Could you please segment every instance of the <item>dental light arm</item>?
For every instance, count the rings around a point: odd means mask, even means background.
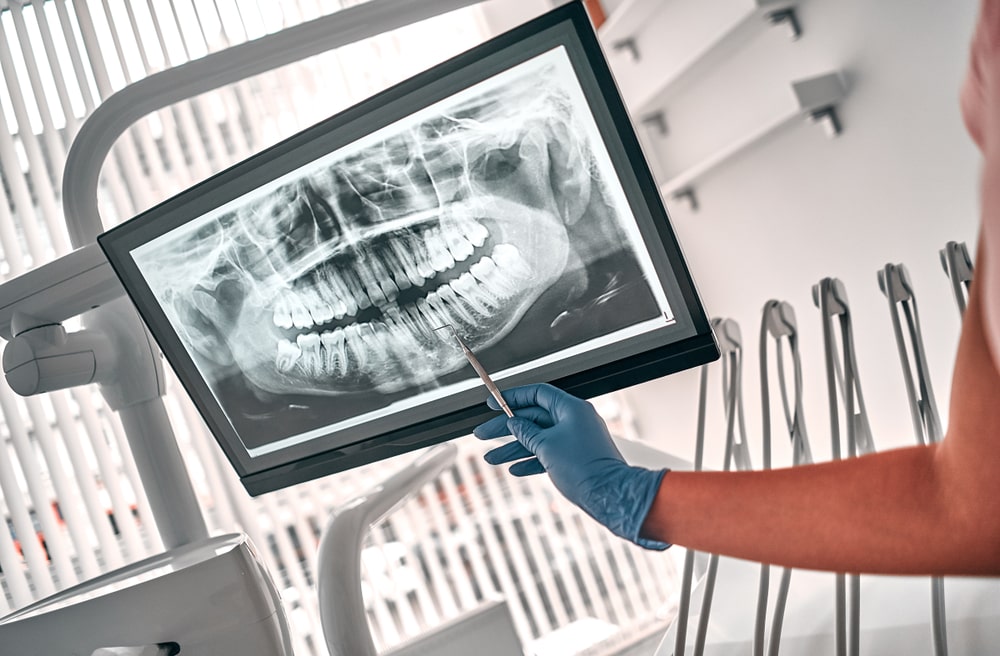
[[[9,341],[14,336],[38,325],[62,322],[124,295],[124,291],[99,246],[94,242],[60,258],[31,270],[4,283],[0,288],[0,336]],[[15,314],[22,315],[20,321],[15,321]]]
[[[116,354],[107,335],[97,330],[85,330],[70,334],[59,324],[43,324],[21,332],[8,344],[3,353],[3,368],[7,381],[15,392],[23,396],[28,396],[101,381],[114,373],[117,361]],[[24,315],[16,314],[18,320]]]
[[[112,381],[117,364],[117,356],[106,334],[97,330],[85,330],[69,334],[60,323],[122,296],[124,292],[99,247],[92,244],[10,280],[0,288],[0,336],[9,341],[3,353],[3,371],[12,389],[20,395],[27,396],[95,382]]]

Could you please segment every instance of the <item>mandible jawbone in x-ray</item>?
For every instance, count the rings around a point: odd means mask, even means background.
[[[242,407],[246,416],[272,415],[288,407],[321,408],[324,422],[352,416],[472,373],[447,331],[433,329],[450,324],[493,370],[538,358],[662,313],[645,281],[621,222],[630,219],[627,206],[610,189],[617,181],[566,55],[559,49],[455,95],[303,167],[266,188],[232,202],[182,235],[166,235],[136,258],[179,335],[225,408]],[[349,396],[342,405],[330,397]]]

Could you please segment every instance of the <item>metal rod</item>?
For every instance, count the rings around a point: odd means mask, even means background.
[[[878,272],[879,285],[887,299],[899,356],[915,434],[921,444],[934,444],[942,439],[942,430],[928,370],[920,327],[915,295],[905,265],[889,263]],[[943,579],[935,576],[932,581],[932,627],[935,656],[947,656],[948,650],[946,627],[946,611]],[[900,315],[901,307],[907,325],[910,350],[906,346]],[[907,357],[912,352],[916,375],[916,382]]]
[[[514,417],[514,414],[503,397],[498,387],[496,386],[491,377],[483,367],[475,355],[457,333],[451,323],[434,329],[435,331],[447,328],[451,329],[452,333],[462,349],[465,356],[481,379],[490,393],[500,406],[500,407],[508,417]]]

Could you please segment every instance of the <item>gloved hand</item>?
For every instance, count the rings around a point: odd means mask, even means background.
[[[485,453],[485,461],[494,465],[511,462],[510,472],[517,477],[547,472],[558,490],[568,499],[617,535],[649,549],[665,550],[670,544],[639,538],[639,531],[648,513],[666,470],[655,471],[627,465],[614,443],[603,420],[590,403],[547,384],[539,384],[513,388],[502,392],[515,418],[496,417],[476,427],[474,434],[481,439],[490,439],[512,434],[518,439]],[[490,397],[488,404],[493,410],[500,410],[497,402]]]

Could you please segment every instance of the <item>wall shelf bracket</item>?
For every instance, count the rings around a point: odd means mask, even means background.
[[[640,52],[636,40],[632,37],[630,37],[613,42],[610,47],[615,51],[627,53],[632,61],[636,62],[640,60]]]
[[[774,26],[779,26],[783,27],[787,30],[790,40],[794,41],[799,39],[802,34],[801,24],[796,11],[794,7],[787,8],[773,11],[768,13],[766,17],[769,23]]]
[[[668,128],[664,110],[660,110],[643,115],[639,122],[652,134],[657,134],[662,137],[668,135]]]
[[[697,211],[699,206],[696,193],[693,187],[685,187],[671,193],[671,198],[677,201],[683,201],[687,202],[690,210]]]
[[[812,111],[809,116],[809,120],[822,126],[827,137],[832,138],[839,136],[842,131],[842,127],[836,107],[831,105]]]

